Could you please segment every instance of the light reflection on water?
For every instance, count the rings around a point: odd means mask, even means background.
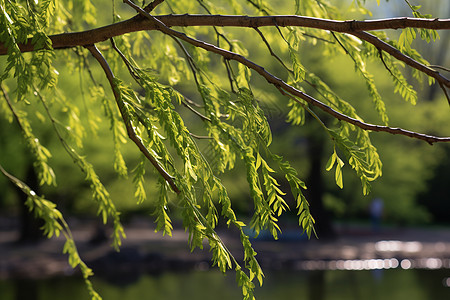
[[[450,277],[446,277],[448,278],[444,278],[443,281],[443,285],[446,287],[450,287]]]
[[[423,247],[422,243],[417,241],[405,242],[393,240],[385,241],[384,240],[376,243],[375,244],[375,248],[377,251],[384,252],[397,252],[401,251],[409,253],[415,253],[420,251],[424,248]]]
[[[401,259],[393,258],[387,259],[378,259],[356,260],[333,260],[329,261],[321,260],[312,260],[299,262],[295,265],[295,269],[300,270],[355,270],[353,271],[364,270],[389,269],[395,269],[399,267],[404,270],[411,269],[439,269],[443,268],[448,269],[450,268],[450,259],[430,258],[418,258],[420,259],[408,258]]]
[[[446,269],[450,269],[450,259],[433,257],[425,258],[418,258],[414,256],[424,249],[423,243],[416,241],[409,241],[407,242],[395,240],[383,240],[375,243],[374,247],[378,255],[390,258],[364,259],[340,260],[315,260],[301,261],[294,264],[294,269],[301,270],[367,270],[390,269],[400,268],[404,270],[413,269],[428,269],[433,270],[442,268]],[[436,243],[434,246],[435,253],[446,252],[446,245],[443,243]]]
[[[317,261],[305,261],[298,264],[297,269],[312,270],[363,270],[386,269],[397,268],[399,264],[398,259],[392,258],[394,259],[378,259],[356,260],[339,260],[325,261],[321,260]]]

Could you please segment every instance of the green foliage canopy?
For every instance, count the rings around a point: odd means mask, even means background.
[[[120,219],[120,214],[91,163],[81,154],[86,137],[98,129],[98,122],[108,121],[113,142],[114,169],[122,178],[132,174],[137,203],[147,200],[145,173],[149,168],[157,174],[159,191],[155,213],[157,230],[171,236],[172,223],[168,205],[173,200],[181,212],[191,248],[202,248],[204,239],[208,240],[214,263],[221,270],[234,269],[245,300],[253,298],[254,279],[262,284],[263,274],[244,228],[246,224],[237,218],[220,176],[235,167],[238,160],[244,165],[250,194],[253,201],[253,215],[249,224],[256,234],[267,229],[276,239],[280,231],[277,219],[289,208],[283,196],[290,192],[296,200],[299,226],[311,237],[315,222],[304,194],[306,185],[290,162],[271,149],[272,135],[266,114],[254,92],[254,77],[261,77],[280,94],[280,104],[288,108],[287,122],[294,126],[305,125],[308,115],[322,127],[332,144],[326,170],[334,170],[336,185],[343,189],[343,166],[348,163],[360,179],[363,194],[370,193],[370,182],[381,176],[382,163],[370,137],[371,132],[377,131],[406,136],[430,143],[449,142],[450,138],[432,136],[400,128],[390,127],[385,105],[366,63],[375,59],[383,64],[397,92],[408,102],[414,104],[418,101],[417,92],[404,74],[405,65],[411,69],[414,77],[421,82],[426,79],[429,84],[438,83],[447,99],[450,81],[439,72],[444,67],[431,65],[411,46],[417,35],[429,43],[438,37],[437,30],[450,28],[450,19],[433,19],[408,2],[413,17],[363,21],[344,21],[340,10],[327,0],[292,1],[290,8],[296,15],[278,15],[268,2],[259,0],[197,1],[170,1],[158,0],[142,5],[126,0],[120,4],[116,1],[58,0],[12,1],[0,0],[0,52],[2,56],[0,114],[6,120],[17,123],[32,154],[40,185],[55,185],[57,176],[50,165],[50,154],[32,123],[35,117],[51,128],[72,161],[84,174],[103,221],[112,220],[114,225],[113,244],[118,250],[125,235]],[[305,67],[299,54],[299,48],[306,43],[319,46],[325,60],[341,53],[351,58],[355,70],[364,81],[382,125],[366,123],[350,103],[343,99],[321,78]],[[63,251],[68,253],[70,265],[81,269],[93,300],[99,297],[88,280],[93,272],[81,261],[69,228],[54,203],[38,194],[1,166],[0,171],[28,196],[27,207],[45,221],[44,232],[49,237],[63,233],[67,241]],[[88,108],[84,114],[58,86],[58,77],[63,73],[87,73],[91,80],[79,87],[90,96],[84,103]],[[243,265],[234,257],[214,230],[221,219],[238,230],[243,247]],[[245,40],[235,28],[258,37],[267,54],[265,58],[279,63],[281,72],[274,74],[252,58]],[[130,172],[120,149],[128,137],[139,150],[143,159]],[[350,7],[357,17],[370,13],[361,0],[353,0]],[[398,40],[389,38],[387,29],[402,29]],[[103,116],[93,115],[90,106],[102,106]],[[280,188],[279,177],[289,183],[290,191],[284,191]],[[112,10],[110,17],[99,12],[107,7]],[[179,112],[183,106],[192,114],[188,117]],[[199,145],[207,145],[210,153],[206,154]],[[137,14],[123,21],[121,15]],[[106,22],[104,27],[96,27],[98,22]]]

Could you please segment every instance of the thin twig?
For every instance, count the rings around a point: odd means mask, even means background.
[[[4,87],[2,82],[0,82],[0,87],[5,100],[14,118],[18,124],[21,130],[24,132],[26,131],[23,124],[22,123],[16,110],[13,105],[8,93],[7,92],[5,87]]]
[[[236,93],[235,89],[234,88],[234,84],[238,85],[237,84],[235,80],[234,80],[232,72],[232,68],[228,59],[224,58],[223,59],[224,63],[226,67],[227,75],[230,86],[230,89],[232,93]]]
[[[269,11],[262,7],[257,3],[255,3],[255,2],[251,0],[247,0],[247,2],[248,2],[260,11],[267,15],[270,15],[271,14],[270,11]]]
[[[388,66],[386,62],[383,57],[383,52],[381,49],[377,48],[380,60],[381,60],[385,68],[395,80],[399,83],[404,87],[408,89],[410,89],[410,87],[397,77]],[[444,92],[445,94],[445,91]]]
[[[102,68],[111,86],[116,102],[118,106],[127,130],[127,133],[130,139],[137,145],[139,149],[152,164],[161,175],[171,187],[176,194],[182,193],[175,183],[173,177],[167,173],[164,169],[152,155],[146,147],[142,142],[137,136],[127,116],[125,111],[123,111],[123,105],[121,102],[121,97],[118,91],[114,82],[115,76],[110,68],[108,63],[101,53],[95,45],[90,45],[86,47],[90,52],[94,58],[98,61]]]
[[[259,29],[260,28],[254,28],[254,29],[260,36],[264,43],[268,49],[271,55],[287,70],[291,72],[293,71],[291,70],[287,67],[279,56],[275,54],[271,47],[269,42],[267,40],[264,35]]]
[[[311,34],[306,33],[302,32],[304,33],[300,33],[304,36],[311,38],[316,39],[323,42],[331,44],[333,44],[336,42],[328,40],[324,38],[319,37]]]
[[[191,106],[189,104],[187,100],[185,99],[183,99],[182,104],[187,108],[197,115],[198,116],[203,120],[206,121],[211,122],[211,119],[207,117],[195,109]]]
[[[227,43],[229,46],[231,51],[233,51],[233,46],[232,44],[226,36],[218,31],[216,26],[213,26],[214,31],[216,32],[217,40],[217,46],[220,47],[220,37],[224,39]],[[212,14],[205,4],[200,0],[197,0],[197,1],[202,8],[210,15],[212,15]]]
[[[52,125],[54,131],[60,142],[70,157],[75,161],[77,160],[77,156],[79,156],[79,154],[75,152],[75,149],[69,145],[63,137],[57,125],[58,125],[64,128],[64,127],[59,121],[55,119],[51,113],[49,108],[44,98],[35,85],[33,87],[35,91],[35,94],[38,98],[43,106],[46,113]],[[84,172],[82,168],[80,169]]]
[[[135,81],[139,83],[140,79],[140,78],[136,71],[134,66],[133,66],[122,52],[118,48],[113,38],[110,38],[110,41],[114,50],[117,52],[126,66],[130,74],[135,80]]]
[[[443,84],[439,83],[440,86],[444,93],[444,96],[445,94],[447,100],[450,106],[450,97],[445,86]]]
[[[301,102],[290,94],[285,92],[281,87],[277,87],[281,94],[295,101],[303,107],[308,113],[316,119],[321,126],[322,127],[328,132],[329,129],[328,128],[325,124],[315,112],[305,104]]]
[[[199,86],[198,78],[197,75],[197,71],[199,70],[194,60],[190,54],[181,42],[177,39],[172,36],[171,36],[180,48],[184,54],[187,60],[189,66],[191,70],[194,77],[194,80],[197,86]]]
[[[144,10],[145,11],[149,13],[153,11],[157,6],[165,1],[166,0],[154,0],[154,1],[150,3],[145,7],[143,8]]]
[[[220,47],[220,38],[224,39],[227,44],[228,44],[230,52],[231,51],[233,51],[234,47],[233,45],[227,37],[223,34],[219,32],[216,26],[212,26],[216,34],[217,38],[217,46]],[[226,59],[223,59],[224,66],[225,66],[231,90],[234,94],[235,92],[233,84],[233,78],[232,78],[230,69],[231,67],[229,63]],[[197,1],[201,7],[202,6],[209,15],[213,15],[212,14],[205,4],[200,0],[197,0]]]
[[[442,67],[444,66],[434,65],[429,65],[428,67],[432,68],[439,69],[443,70],[447,72],[450,72],[450,68]]]
[[[184,99],[191,105],[196,107],[199,108],[204,108],[204,106],[200,104],[199,104],[194,101],[190,99],[185,97]]]
[[[347,55],[352,59],[356,66],[358,65],[355,59],[347,49],[338,38],[334,32],[332,30],[331,33],[334,38],[338,43],[342,49],[343,49],[346,54]]]
[[[398,80],[399,81],[397,77],[393,74],[392,70],[388,67],[383,57],[383,51],[381,49],[377,48],[380,60],[381,60],[385,68],[391,75],[392,76]]]
[[[190,136],[191,136],[197,139],[212,139],[212,137],[206,136],[202,136],[194,134],[190,132],[189,131]]]

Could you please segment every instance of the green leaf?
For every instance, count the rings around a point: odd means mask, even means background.
[[[342,168],[343,162],[339,159],[340,162],[342,162],[342,165],[340,163],[336,164],[335,180],[337,185],[342,189],[343,187],[343,182],[342,171],[341,166]]]
[[[334,165],[334,164],[336,160],[336,154],[334,151],[333,154],[332,154],[327,162],[326,166],[326,170],[329,171],[331,170]]]

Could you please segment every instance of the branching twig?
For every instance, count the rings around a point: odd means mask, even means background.
[[[343,49],[347,56],[348,55],[350,57],[355,64],[356,66],[357,64],[357,63],[355,59],[352,55],[342,43],[338,38],[334,32],[332,30],[331,33],[334,39],[338,42],[339,46]]]
[[[114,39],[112,38],[111,37],[110,41],[114,50],[118,53],[128,70],[128,71],[133,78],[138,84],[140,79],[134,67],[116,45]]]
[[[443,84],[439,83],[440,86],[444,93],[444,96],[445,94],[447,100],[450,106],[450,95],[448,93],[446,88]]]
[[[197,139],[212,139],[212,137],[206,136],[202,136],[194,134],[190,132],[189,134],[191,134],[189,135]]]
[[[18,125],[23,132],[27,131],[26,130],[19,117],[18,113],[14,107],[12,102],[10,98],[8,92],[7,94],[6,88],[2,85],[4,84],[0,82],[0,89],[7,104],[7,105],[11,112]]]
[[[383,57],[383,53],[381,49],[377,48],[379,56],[379,57],[385,68],[393,77],[398,79],[393,73],[391,69],[388,66],[385,61]]]
[[[195,114],[201,118],[202,120],[206,121],[211,122],[211,119],[207,117],[195,109],[188,103],[187,99],[184,99],[182,102],[183,105],[190,110]]]
[[[383,41],[377,37],[369,33],[365,32],[353,32],[351,34],[365,41],[386,52],[399,60],[404,62],[408,65],[426,74],[431,77],[435,78],[438,82],[450,88],[450,80],[445,77],[438,72],[404,54],[396,48]]]
[[[217,46],[220,47],[220,38],[224,39],[227,44],[228,44],[230,51],[233,51],[234,48],[233,45],[227,37],[223,34],[219,32],[216,26],[212,26],[216,34],[217,38]],[[233,84],[233,79],[231,75],[231,67],[229,63],[230,62],[225,59],[223,61],[227,74],[228,80],[229,80],[230,88],[233,93],[235,92]],[[197,0],[197,1],[201,7],[202,6],[209,15],[211,15],[210,11],[207,7],[201,0]]]
[[[385,68],[395,80],[403,86],[403,87],[408,88],[409,88],[408,85],[395,75],[389,67],[384,59],[383,55],[383,51],[381,49],[377,48],[380,60],[381,60]],[[445,91],[444,92],[445,94]]]
[[[190,99],[185,97],[184,99],[191,105],[196,107],[199,108],[204,108],[204,106],[200,104],[199,104],[194,101]]]
[[[444,66],[434,65],[429,65],[428,67],[432,68],[439,69],[443,70],[447,72],[450,72],[450,68],[442,67]]]
[[[216,32],[217,40],[217,46],[221,47],[220,46],[220,38],[222,38],[226,41],[229,46],[231,51],[233,51],[233,46],[232,44],[226,36],[218,31],[216,27],[217,26],[213,26],[214,31]],[[197,1],[202,8],[210,15],[212,15],[210,11],[207,7],[201,0],[197,0]]]
[[[145,7],[143,8],[144,10],[145,11],[149,13],[153,11],[157,6],[165,1],[166,0],[154,0]]]
[[[260,28],[254,28],[254,29],[260,36],[262,40],[268,49],[270,53],[283,67],[284,68],[289,71],[292,72],[285,64],[279,56],[275,54],[271,47],[269,42],[267,40],[264,35],[259,29]]]

